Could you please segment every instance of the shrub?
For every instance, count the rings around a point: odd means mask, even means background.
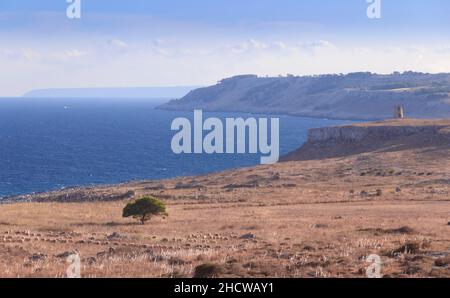
[[[123,218],[132,217],[138,219],[143,225],[147,221],[151,219],[151,217],[160,215],[161,216],[167,216],[166,208],[163,202],[153,197],[144,197],[132,202],[127,204],[123,210]]]
[[[194,278],[216,278],[221,274],[223,270],[222,266],[216,264],[206,263],[200,265],[195,268],[194,273]]]

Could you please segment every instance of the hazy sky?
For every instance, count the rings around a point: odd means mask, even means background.
[[[252,73],[260,75],[339,73],[366,71],[389,73],[395,70],[412,70],[430,72],[450,72],[450,0],[382,0],[382,19],[369,19],[366,14],[367,0],[127,0],[82,0],[81,19],[73,20],[66,18],[67,0],[0,0],[0,96],[17,96],[35,88],[200,85],[212,84],[223,78],[237,74]]]

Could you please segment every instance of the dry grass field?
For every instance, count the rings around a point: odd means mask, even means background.
[[[68,266],[67,255],[78,253],[81,260],[81,276],[86,277],[192,277],[197,266],[204,264],[215,264],[216,275],[222,277],[366,277],[367,257],[372,254],[380,255],[382,261],[381,272],[385,277],[450,277],[450,148],[446,142],[424,143],[420,146],[409,146],[407,140],[402,145],[339,157],[283,162],[275,165],[241,169],[198,177],[191,177],[162,181],[148,181],[86,189],[75,189],[26,197],[33,201],[0,205],[0,277],[64,277]],[[121,217],[123,207],[131,198],[150,194],[165,201],[169,215],[165,218],[153,218],[145,225]]]

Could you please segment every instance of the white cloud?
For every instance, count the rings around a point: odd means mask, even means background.
[[[121,49],[125,49],[128,48],[128,44],[122,40],[118,39],[112,39],[108,41],[108,44],[113,47]]]
[[[0,57],[6,58],[8,59],[12,59],[17,57],[18,55],[18,53],[13,51],[10,49],[0,48]]]
[[[87,54],[86,53],[86,52],[81,51],[77,49],[70,49],[65,51],[65,55],[70,58],[74,58],[81,57]]]
[[[22,49],[22,54],[24,58],[31,61],[32,60],[36,60],[40,58],[40,54],[36,51],[33,49],[29,48],[26,48]]]
[[[319,51],[326,50],[335,50],[338,48],[331,42],[323,40],[318,41],[298,43],[298,48],[302,51],[308,54],[315,54]]]
[[[450,54],[450,45],[442,45],[444,46],[440,46],[436,49],[436,53],[441,54]]]
[[[389,73],[395,70],[411,70],[431,72],[444,72],[450,70],[450,51],[446,51],[444,46],[406,46],[390,45],[374,47],[367,45],[352,46],[324,40],[299,42],[290,40],[259,40],[255,38],[231,41],[227,40],[215,42],[197,41],[179,41],[172,39],[132,40],[125,42],[120,38],[93,42],[88,40],[83,43],[70,45],[65,43],[41,44],[18,44],[0,48],[0,89],[4,95],[20,95],[31,89],[40,88],[118,86],[116,87],[137,86],[197,85],[212,84],[227,76],[245,73],[254,73],[260,75],[273,75],[291,73],[297,75],[329,73],[342,73],[356,71],[370,71],[384,73]]]
[[[418,33],[407,40],[401,35],[393,34],[372,36],[361,29],[333,28],[325,24],[300,21],[276,21],[205,26],[202,22],[180,21],[160,19],[147,15],[89,14],[80,22],[69,21],[60,12],[32,14],[22,13],[14,15],[0,14],[0,21],[21,20],[15,31],[5,27],[0,28],[0,95],[19,95],[36,88],[116,86],[200,85],[213,83],[227,76],[245,73],[254,73],[260,75],[274,75],[290,73],[298,75],[328,73],[342,73],[354,71],[369,71],[386,73],[396,70],[411,70],[433,72],[450,72],[450,44],[441,44]]]

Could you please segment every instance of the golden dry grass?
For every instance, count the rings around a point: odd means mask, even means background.
[[[394,276],[431,276],[441,269],[440,276],[450,273],[447,267],[434,268],[434,261],[447,255],[450,242],[449,228],[446,224],[450,202],[372,202],[329,204],[309,204],[278,206],[219,208],[218,204],[206,204],[198,209],[169,203],[170,216],[166,219],[156,218],[144,226],[122,219],[120,215],[123,203],[53,203],[6,205],[1,207],[0,248],[0,271],[2,276],[10,277],[23,276],[43,276],[64,277],[67,266],[66,257],[55,257],[65,252],[78,252],[83,260],[82,275],[88,277],[138,277],[191,276],[195,266],[207,262],[222,264],[228,269],[224,276],[275,276],[279,277],[350,276],[364,277],[366,265],[364,258],[373,253],[383,255],[386,262],[382,273]],[[409,242],[418,242],[424,245],[424,250],[412,254],[386,255],[391,251]],[[388,231],[402,226],[409,226],[413,231],[405,234]],[[243,234],[254,233],[255,239],[238,239]],[[413,272],[407,271],[416,262],[419,269]],[[33,260],[32,255],[46,255],[43,259]],[[118,233],[118,239],[107,238],[113,233]]]
[[[450,246],[450,205],[448,185],[442,183],[442,173],[420,176],[418,170],[403,168],[403,176],[390,175],[380,176],[375,172],[362,176],[355,169],[344,171],[358,164],[356,160],[349,166],[350,159],[344,162],[334,160],[327,164],[306,162],[281,164],[273,167],[259,167],[197,178],[195,183],[189,178],[173,181],[164,181],[164,190],[146,191],[145,183],[122,186],[136,191],[137,195],[150,193],[165,198],[170,216],[166,218],[155,218],[143,226],[131,220],[121,218],[121,212],[126,202],[66,203],[23,203],[0,206],[0,275],[6,277],[31,276],[64,277],[67,267],[66,258],[56,256],[65,252],[78,252],[82,260],[82,275],[86,277],[155,277],[192,276],[195,266],[208,262],[224,266],[223,276],[264,277],[364,277],[367,266],[365,259],[370,254],[379,254],[384,261],[382,274],[394,277],[450,277],[449,266],[435,266],[436,259],[448,257]],[[419,247],[417,251],[392,254],[397,248],[415,242]],[[256,174],[261,185],[253,187],[245,186],[247,177],[254,179]],[[252,233],[256,238],[240,239],[241,235]],[[186,188],[189,183],[201,184],[205,187]],[[382,195],[377,197],[375,189],[382,189]],[[118,238],[107,238],[117,232]],[[368,195],[361,195],[361,190],[366,190]],[[411,229],[394,230],[405,226]],[[175,187],[184,182],[184,188]],[[399,184],[402,192],[395,191]]]

